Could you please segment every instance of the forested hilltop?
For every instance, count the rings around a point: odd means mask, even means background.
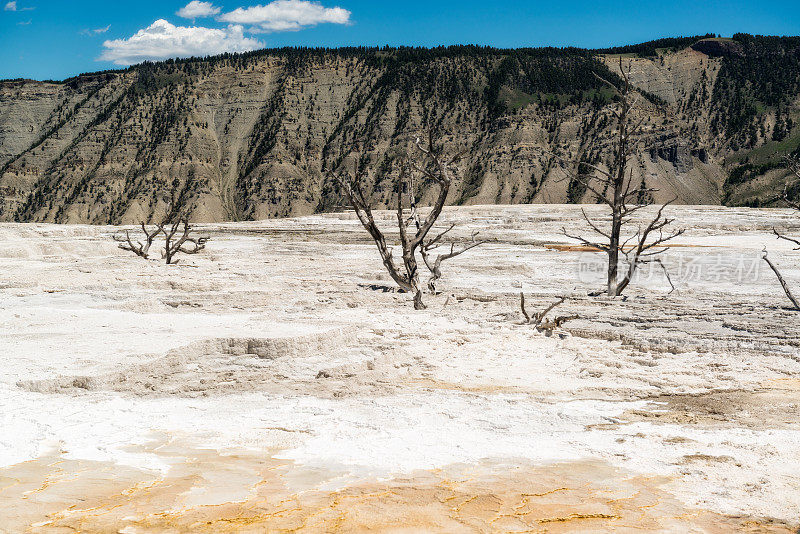
[[[336,209],[342,202],[329,174],[355,146],[363,158],[375,206],[391,200],[398,151],[410,133],[436,126],[444,152],[465,152],[449,200],[451,204],[556,202],[595,203],[593,194],[567,175],[590,172],[587,163],[602,167],[610,156],[612,94],[596,76],[617,83],[620,60],[642,94],[640,112],[647,115],[641,151],[634,169],[636,179],[660,190],[650,200],[676,199],[686,204],[778,205],[787,171],[782,157],[800,152],[800,38],[739,35],[727,40],[710,35],[659,40],[636,45],[599,50],[546,48],[506,50],[482,47],[402,48],[281,49],[142,64],[123,70],[84,74],[61,82],[20,80],[0,81],[0,220],[108,223],[130,223],[162,217],[170,195],[193,207],[195,221],[238,220],[305,214]]]

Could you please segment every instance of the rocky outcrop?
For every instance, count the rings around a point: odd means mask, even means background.
[[[707,164],[709,163],[709,155],[707,149],[702,147],[692,147],[686,140],[674,139],[661,139],[649,147],[648,151],[651,161],[655,163],[660,159],[670,163],[675,167],[675,171],[680,174],[685,174],[694,168],[696,162]]]
[[[703,39],[692,45],[691,49],[704,54],[712,58],[722,57],[732,55],[741,55],[743,52],[741,45],[734,41],[729,39],[723,39],[718,38],[714,39]]]

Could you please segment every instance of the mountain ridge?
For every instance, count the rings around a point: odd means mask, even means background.
[[[356,144],[369,174],[370,193],[376,206],[389,204],[393,190],[394,157],[407,134],[435,124],[442,132],[442,150],[466,152],[448,203],[596,202],[570,175],[588,170],[587,164],[603,166],[612,139],[610,109],[613,96],[594,75],[616,80],[614,71],[621,62],[643,95],[641,110],[647,117],[642,147],[634,169],[635,177],[660,190],[652,201],[677,197],[679,203],[758,205],[776,205],[787,174],[780,157],[797,152],[800,140],[797,124],[800,88],[800,38],[739,35],[726,40],[709,35],[659,40],[613,49],[544,48],[502,49],[473,46],[410,48],[279,49],[141,64],[126,69],[85,74],[59,82],[0,81],[0,220],[130,224],[163,216],[171,194],[192,204],[196,221],[219,221],[299,215],[332,209],[342,203],[328,174]],[[420,195],[425,200],[426,184],[419,184]]]

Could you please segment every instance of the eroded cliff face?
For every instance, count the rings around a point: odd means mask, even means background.
[[[440,140],[445,153],[465,151],[448,202],[456,204],[555,202],[595,202],[593,197],[567,174],[581,170],[580,161],[604,166],[612,140],[611,99],[593,75],[612,76],[621,56],[597,56],[579,51],[497,51],[469,48],[428,51],[368,50],[326,51],[276,51],[199,61],[168,62],[116,72],[82,76],[61,84],[26,81],[0,82],[0,192],[3,198],[1,220],[106,223],[130,223],[162,217],[171,197],[194,206],[193,219],[200,221],[255,219],[305,214],[334,208],[342,203],[329,175],[355,147],[369,171],[368,185],[376,205],[387,204],[393,195],[394,156],[406,146],[409,136],[434,123],[443,133]],[[653,200],[677,199],[677,203],[719,203],[727,174],[721,165],[731,150],[709,128],[710,96],[722,60],[691,48],[653,58],[622,57],[623,68],[630,68],[633,82],[645,92],[639,111],[647,116],[642,150],[633,166],[634,177],[659,190]],[[431,194],[425,184],[419,184],[421,197]]]
[[[631,80],[638,87],[655,95],[669,104],[684,107],[699,99],[707,101],[720,67],[720,58],[709,56],[692,48],[687,48],[677,52],[664,54],[656,58],[644,58],[621,55],[604,55],[601,59],[610,69],[619,69],[620,60],[624,69],[630,69]]]

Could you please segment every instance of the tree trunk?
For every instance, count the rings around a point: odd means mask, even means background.
[[[414,308],[417,310],[421,310],[426,308],[422,300],[422,290],[419,283],[418,267],[414,249],[405,247],[403,254],[403,260],[407,275],[408,280],[410,284],[410,291],[414,293]]]
[[[612,222],[609,247],[608,253],[609,257],[608,269],[607,292],[608,296],[615,297],[619,295],[619,289],[617,281],[618,277],[619,256],[620,250],[620,238],[622,222],[622,215],[615,202],[615,204],[612,215]]]
[[[613,196],[612,209],[612,218],[609,243],[608,288],[608,296],[615,297],[619,295],[621,290],[617,282],[620,250],[620,238],[623,220],[623,211],[625,204],[625,176],[628,160],[628,118],[629,104],[626,98],[622,98],[618,121],[618,141],[617,152],[615,156],[615,171],[612,180],[612,192]]]
[[[427,308],[422,299],[422,290],[417,287],[414,297],[414,310],[423,310]]]

